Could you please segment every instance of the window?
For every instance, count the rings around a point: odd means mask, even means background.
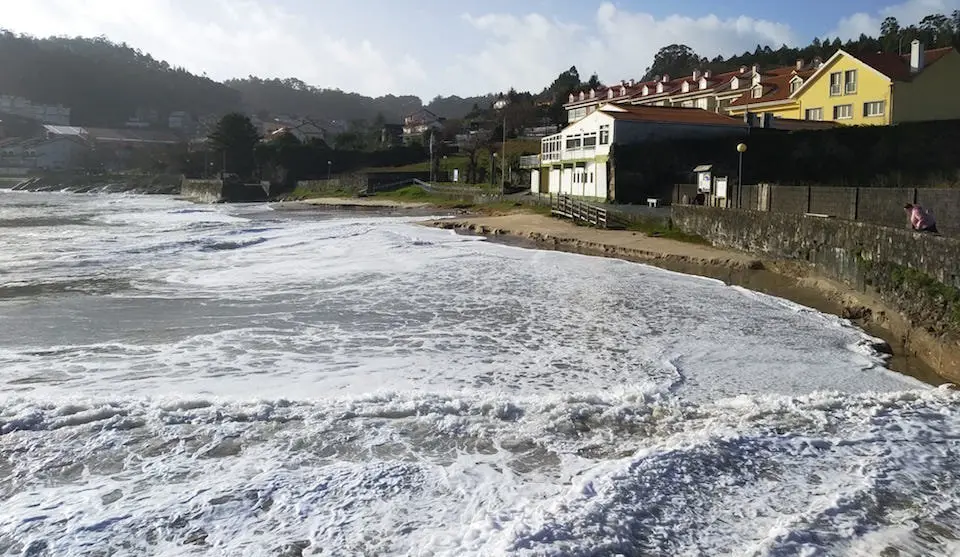
[[[584,134],[583,141],[583,147],[586,148],[588,147],[591,148],[595,147],[597,144],[597,134],[595,133]]]
[[[823,108],[813,108],[811,109],[806,109],[805,114],[805,120],[819,121],[823,119]]]
[[[857,70],[849,70],[845,72],[845,94],[855,94],[857,91]]]
[[[758,85],[752,89],[752,98],[757,99],[761,98],[763,94],[763,90],[762,86]]]
[[[802,80],[798,79],[796,79],[792,81],[791,80],[789,90],[791,94],[795,93],[801,86],[802,84]]]
[[[589,182],[592,183],[594,182],[594,173],[591,172],[589,175]]]
[[[681,106],[685,108],[692,108],[693,106],[693,101],[691,100],[686,100],[681,103]]]
[[[843,105],[838,105],[834,106],[834,120],[849,119],[853,117],[852,108],[852,104],[847,104]]]
[[[682,92],[685,93],[689,92],[690,90],[690,86],[689,82],[685,81],[684,81],[682,85]]]
[[[659,82],[656,89],[657,93],[662,93],[664,89],[663,83],[661,82],[660,84]]]
[[[567,137],[566,142],[566,149],[577,149],[581,147],[582,142],[580,135],[576,136],[571,136]]]
[[[841,87],[842,85],[842,72],[835,72],[830,74],[830,96],[837,96],[841,95],[842,91]]]
[[[601,125],[599,133],[599,145],[606,145],[610,143],[610,125]]]
[[[702,90],[706,89],[708,84],[706,78],[701,78],[700,82],[699,83],[699,89]]]
[[[731,81],[731,88],[735,90],[740,88],[739,87],[739,79],[735,76]]]
[[[872,102],[868,102],[864,103],[864,111],[863,115],[866,117],[872,117],[883,116],[885,109],[885,101],[876,101]]]
[[[707,98],[701,98],[696,100],[696,102],[695,106],[700,109],[707,110],[709,106],[708,101],[710,100]]]

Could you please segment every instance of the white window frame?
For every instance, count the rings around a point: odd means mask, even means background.
[[[610,143],[611,135],[610,137],[611,128],[609,124],[604,124],[599,127],[598,145],[607,145]]]
[[[829,78],[829,93],[831,97],[843,95],[843,79],[844,79],[842,71],[830,73]]]
[[[821,107],[816,108],[809,108],[805,110],[805,119],[811,121],[823,121],[823,108]],[[812,118],[813,114],[817,116],[816,118]]]
[[[752,98],[757,99],[761,98],[763,95],[763,89],[762,85],[757,84],[752,88],[751,92]]]
[[[835,120],[847,120],[853,118],[853,104],[843,104],[841,105],[835,105],[833,115]],[[841,109],[847,109],[848,116],[841,116]]]
[[[885,115],[886,104],[884,100],[878,101],[870,101],[864,103],[864,117],[881,117]],[[879,111],[874,112],[870,110],[871,107],[875,107],[879,105]]]
[[[846,70],[844,73],[844,94],[849,95],[856,94],[858,85],[858,73],[856,69]],[[852,76],[852,79],[849,78]]]
[[[708,110],[709,106],[709,100],[707,97],[703,97],[696,100],[695,104],[696,108],[704,110]]]

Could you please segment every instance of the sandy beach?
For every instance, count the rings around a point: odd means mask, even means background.
[[[596,229],[541,215],[517,213],[500,216],[475,216],[427,221],[427,226],[486,236],[493,240],[526,247],[618,258],[652,265],[679,272],[713,278],[752,290],[784,298],[815,309],[849,319],[872,335],[886,342],[891,353],[890,368],[933,384],[941,384],[946,380],[960,382],[960,370],[951,364],[960,357],[960,345],[948,342],[912,325],[907,319],[872,293],[859,291],[839,282],[816,274],[812,267],[795,262],[763,259],[751,254],[663,238],[650,237],[640,232]]]

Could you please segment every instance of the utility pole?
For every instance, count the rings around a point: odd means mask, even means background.
[[[435,180],[434,165],[434,133],[431,129],[429,144],[430,166],[430,181],[432,184]]]
[[[505,174],[506,154],[505,150],[506,140],[506,117],[504,116],[503,124],[502,139],[502,147],[501,170],[500,192],[500,196],[503,197],[505,188]]]

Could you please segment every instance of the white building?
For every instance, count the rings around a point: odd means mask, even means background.
[[[442,128],[444,119],[439,117],[432,112],[426,109],[421,109],[416,112],[405,117],[403,124],[403,135],[405,139],[421,137],[427,131],[432,129],[437,130]]]
[[[17,168],[31,170],[60,170],[72,168],[76,165],[79,155],[89,150],[87,144],[82,140],[76,137],[61,136],[50,138],[39,138],[23,140],[17,139],[6,140],[0,144],[0,166],[7,168]]]
[[[11,114],[37,121],[44,124],[66,125],[70,125],[71,109],[59,105],[49,105],[35,104],[31,101],[27,99],[19,97],[7,95],[0,95],[0,112]]]
[[[611,146],[679,138],[716,135],[735,135],[747,129],[743,121],[712,112],[691,108],[605,104],[560,132],[542,139],[539,166],[531,171],[531,190],[535,193],[555,193],[613,201],[610,188],[612,178],[610,169]]]

